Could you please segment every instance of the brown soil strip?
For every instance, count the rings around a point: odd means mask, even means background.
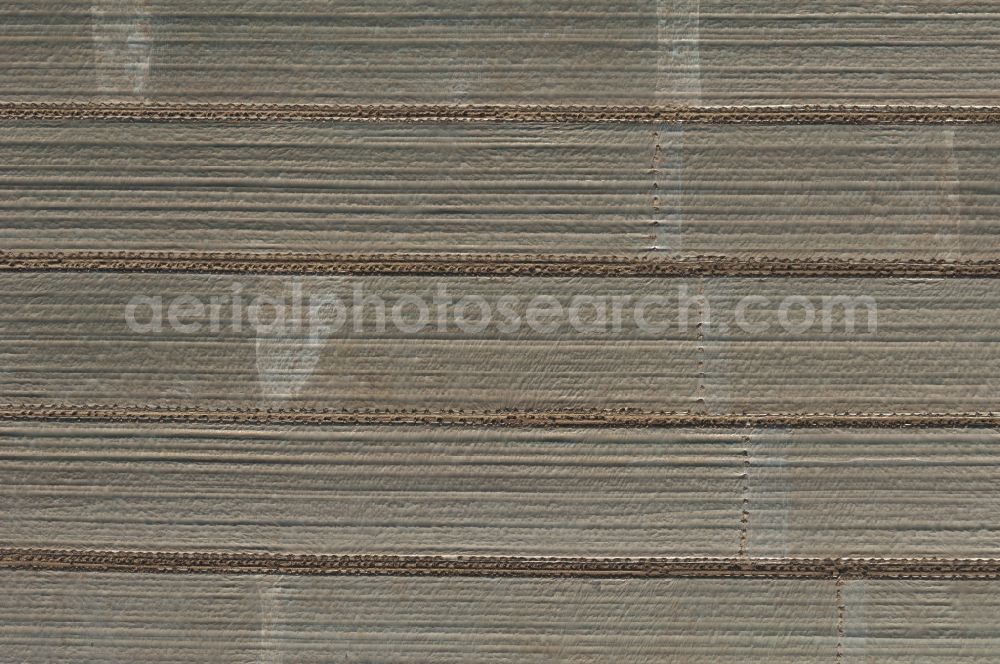
[[[536,427],[702,427],[706,428],[777,427],[812,428],[821,427],[869,428],[940,427],[1000,427],[1000,413],[951,413],[883,414],[879,413],[757,414],[734,414],[718,415],[678,412],[651,412],[631,409],[609,410],[508,410],[484,411],[458,410],[404,410],[206,409],[193,407],[108,405],[9,404],[0,406],[0,421],[23,421],[129,423],[197,423],[254,425],[425,425]]]
[[[435,254],[299,254],[192,252],[0,252],[0,272],[208,273],[213,274],[370,275],[485,276],[608,277],[694,277],[937,278],[1000,278],[1000,261],[878,260],[847,260],[832,258],[795,259],[775,258],[746,259],[712,256],[685,258],[667,258],[654,256],[612,257],[576,255],[539,256],[508,254],[481,255]]]
[[[706,124],[990,124],[1000,122],[1000,106],[836,105],[766,106],[709,106],[687,107],[625,105],[578,106],[538,105],[417,105],[395,104],[363,105],[205,103],[6,102],[0,104],[0,119],[40,119],[44,120],[99,119],[141,121],[294,121],[383,122],[659,122]]]
[[[823,579],[828,578],[891,579],[1000,579],[1000,559],[872,558],[809,559],[667,558],[624,559],[620,558],[550,558],[475,556],[469,557],[361,555],[344,556],[242,553],[197,553],[47,550],[41,549],[0,549],[0,569],[47,571],[246,574],[423,576],[448,577],[493,577],[670,578],[674,577]]]

